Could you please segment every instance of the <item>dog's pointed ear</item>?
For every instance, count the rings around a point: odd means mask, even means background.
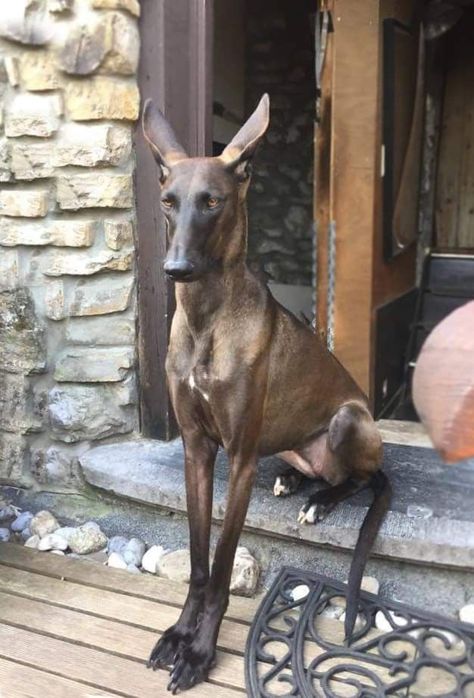
[[[160,170],[160,182],[163,183],[166,179],[172,166],[178,162],[188,157],[183,148],[179,143],[171,127],[160,110],[154,105],[151,99],[147,99],[144,105],[142,116],[142,128],[144,136],[151,148],[152,152]]]
[[[244,178],[247,178],[250,174],[250,170],[249,163],[268,127],[270,118],[270,104],[269,95],[265,93],[262,97],[256,109],[227,146],[219,157],[225,164],[228,169],[231,169]]]

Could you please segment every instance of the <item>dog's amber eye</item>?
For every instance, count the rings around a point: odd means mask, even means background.
[[[207,207],[210,209],[216,208],[217,207],[219,203],[219,199],[215,197],[209,197],[207,201]]]
[[[163,205],[166,209],[170,209],[173,207],[174,203],[172,199],[168,197],[165,197],[161,200]]]

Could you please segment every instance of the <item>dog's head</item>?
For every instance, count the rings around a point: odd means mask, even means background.
[[[162,113],[148,99],[144,106],[142,118],[143,133],[150,146],[159,169],[161,207],[167,222],[170,243],[164,266],[165,273],[176,281],[194,281],[213,268],[230,262],[243,253],[245,231],[235,225],[238,211],[246,196],[251,172],[250,162],[269,124],[269,98],[266,93],[261,99],[256,109],[219,157],[188,157]]]

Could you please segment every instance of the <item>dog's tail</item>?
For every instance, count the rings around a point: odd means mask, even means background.
[[[360,594],[360,586],[365,566],[379,529],[391,501],[392,489],[387,477],[380,469],[372,476],[367,485],[373,492],[373,501],[363,521],[355,548],[349,575],[348,587],[346,601],[345,626],[345,640],[346,646],[350,644],[358,611]]]

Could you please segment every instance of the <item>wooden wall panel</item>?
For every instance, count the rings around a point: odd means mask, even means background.
[[[336,355],[348,369],[363,389],[368,391],[370,384],[370,355],[372,292],[372,268],[374,217],[374,185],[375,181],[378,92],[379,40],[379,0],[337,0],[334,8],[335,44],[332,112],[334,158],[332,170],[333,208],[332,214],[336,224],[336,261],[334,330]]]
[[[447,50],[448,60],[441,135],[436,200],[436,241],[438,247],[453,249],[474,249],[474,95],[473,84],[474,62],[474,10],[455,27],[447,38],[448,42]]]

